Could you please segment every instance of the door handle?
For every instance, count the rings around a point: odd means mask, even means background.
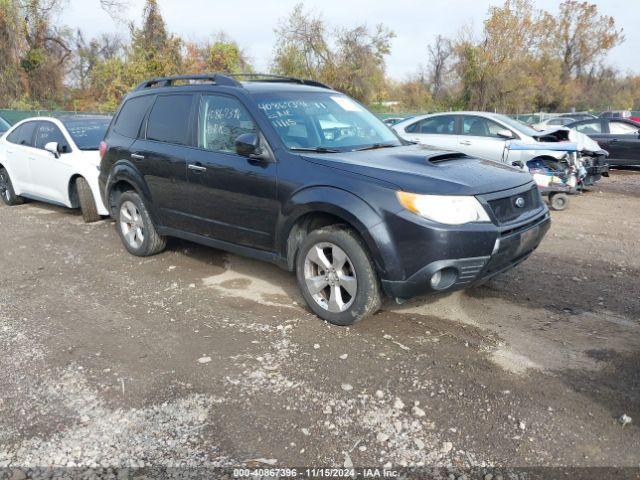
[[[619,142],[619,139],[618,138],[614,138],[609,141],[611,142]]]
[[[6,153],[11,154],[15,153],[14,152],[13,150],[6,150]]]
[[[193,171],[196,173],[201,173],[206,171],[208,169],[199,164],[188,164],[188,169]]]
[[[145,159],[144,155],[143,155],[132,153],[131,156],[132,159],[137,160],[143,160]]]
[[[463,145],[471,145],[471,142],[466,140],[461,141],[459,143]]]

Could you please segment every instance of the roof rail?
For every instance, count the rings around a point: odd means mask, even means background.
[[[294,77],[270,74],[252,73],[241,73],[239,74],[228,74],[229,77],[236,78],[246,78],[251,81],[264,82],[272,82],[295,83],[329,89],[331,89],[331,87],[323,83],[313,80]]]
[[[214,74],[177,75],[175,76],[155,78],[140,83],[134,90],[137,91],[154,87],[168,87],[173,86],[174,82],[179,81],[207,81],[219,85],[242,87],[241,83],[230,76],[219,74]]]

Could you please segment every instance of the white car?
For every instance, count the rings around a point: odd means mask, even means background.
[[[23,197],[61,205],[71,208],[80,208],[86,222],[96,221],[109,213],[103,204],[99,190],[98,178],[100,162],[99,146],[110,123],[110,116],[70,116],[58,118],[42,117],[31,118],[18,123],[0,137],[0,196],[4,203],[11,206],[22,202]]]
[[[413,117],[397,124],[392,127],[402,138],[439,149],[461,152],[482,159],[500,162],[504,162],[508,144],[515,141],[521,145],[530,144],[535,147],[530,150],[521,150],[509,153],[509,162],[525,167],[527,161],[541,157],[560,159],[564,157],[565,152],[555,149],[556,145],[547,150],[540,149],[541,144],[568,140],[578,143],[578,150],[601,151],[597,143],[578,132],[562,127],[540,132],[519,121],[505,115],[485,112],[447,112]]]

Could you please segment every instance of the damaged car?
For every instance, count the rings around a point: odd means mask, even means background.
[[[538,131],[519,121],[502,114],[483,112],[446,112],[415,117],[397,124],[392,127],[402,138],[439,149],[462,152],[470,156],[505,163],[505,153],[512,142],[517,142],[521,145],[532,145],[531,149],[522,148],[509,154],[509,163],[524,169],[531,160],[565,161],[567,151],[557,149],[557,142],[572,142],[578,144],[577,159],[582,167],[579,179],[579,187],[591,186],[602,177],[608,175],[607,152],[587,136],[564,127],[558,127],[543,131]],[[550,147],[541,149],[546,144]]]

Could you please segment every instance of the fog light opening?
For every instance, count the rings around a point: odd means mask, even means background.
[[[436,271],[432,276],[430,281],[431,285],[434,290],[444,290],[451,287],[455,282],[458,276],[458,273],[456,269],[449,267]]]

